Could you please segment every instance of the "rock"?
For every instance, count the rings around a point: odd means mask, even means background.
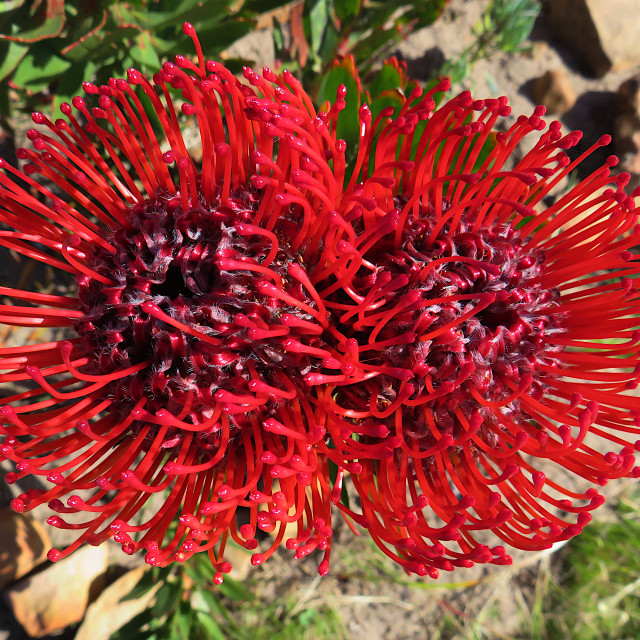
[[[3,596],[13,611],[15,617],[31,637],[41,637],[80,621],[83,617],[88,604],[101,590],[107,565],[108,551],[104,545],[99,547],[84,546],[66,558],[50,565],[42,571],[19,581],[4,592]]]
[[[253,551],[249,551],[234,544],[229,544],[225,549],[224,560],[230,562],[232,566],[232,569],[229,575],[235,580],[242,581],[246,579],[252,567],[251,562],[251,557],[254,552]]]
[[[112,634],[149,606],[155,596],[159,583],[150,590],[139,597],[134,599],[121,601],[123,597],[130,593],[140,580],[148,567],[141,566],[126,573],[109,586],[87,610],[85,617],[75,636],[75,640],[108,640]]]
[[[533,97],[536,102],[545,106],[548,114],[561,114],[567,111],[573,107],[576,101],[576,95],[566,74],[561,70],[550,70],[534,81],[532,89]]]
[[[522,55],[526,58],[537,61],[544,60],[549,54],[550,48],[549,44],[545,41],[540,40],[532,43],[530,47],[522,51]]]
[[[291,14],[292,6],[295,4],[299,4],[299,0],[293,0],[293,1],[275,10],[268,11],[259,15],[255,26],[255,30],[266,29],[270,29],[273,25],[274,20],[275,20],[282,25],[288,22]]]
[[[633,114],[640,119],[640,72],[621,84],[616,93],[616,108],[619,113],[628,113]]]
[[[554,36],[563,41],[583,60],[596,76],[604,75],[608,70],[622,71],[640,63],[640,39],[638,35],[638,25],[640,18],[640,3],[636,0],[546,0],[549,26]]]
[[[23,514],[17,513],[9,508],[1,508],[0,513],[0,589],[15,580],[21,578],[46,559],[46,554],[50,546],[49,538],[43,526],[38,522]]]
[[[640,73],[621,84],[616,93],[616,112],[614,128],[614,141],[617,154],[620,156],[622,169],[634,174],[640,174]]]

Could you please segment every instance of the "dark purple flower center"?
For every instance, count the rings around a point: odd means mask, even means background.
[[[487,403],[504,405],[501,410],[514,421],[521,417],[517,390],[519,386],[535,399],[544,394],[545,378],[538,370],[539,362],[551,362],[559,347],[548,344],[544,337],[563,331],[563,315],[558,308],[558,293],[543,285],[544,255],[539,249],[527,247],[517,231],[510,224],[475,224],[475,215],[464,214],[452,232],[450,221],[438,228],[432,215],[407,223],[397,246],[394,232],[382,236],[363,256],[374,268],[362,268],[354,288],[372,308],[353,318],[349,336],[358,341],[363,362],[407,371],[403,381],[384,374],[362,384],[341,388],[343,406],[373,407],[393,435],[397,411],[401,412],[403,434],[410,447],[425,452],[437,442],[433,429],[456,440],[482,419],[480,434],[488,446],[495,447],[502,427]],[[377,344],[398,341],[390,346],[363,348],[367,342]],[[383,415],[394,402],[397,408]],[[380,327],[384,311],[389,312]]]
[[[312,368],[312,355],[288,350],[282,344],[288,336],[310,345],[317,339],[313,334],[297,335],[295,326],[285,326],[286,316],[294,316],[310,324],[312,317],[294,305],[265,294],[263,285],[276,281],[289,296],[313,306],[304,288],[287,274],[290,267],[301,262],[287,245],[288,220],[280,219],[276,251],[272,251],[274,235],[242,231],[242,222],[249,228],[260,201],[253,190],[244,190],[232,196],[224,206],[201,203],[184,210],[181,196],[158,192],[155,197],[130,209],[126,223],[113,231],[107,239],[116,252],[98,248],[89,261],[90,269],[114,281],[110,286],[84,275],[79,281],[79,298],[86,317],[75,327],[83,339],[94,370],[106,375],[143,362],[149,366],[111,383],[109,391],[117,411],[126,416],[144,398],[144,408],[152,414],[164,409],[188,423],[199,424],[209,419],[218,405],[237,405],[243,396],[254,398],[243,411],[229,411],[232,426],[249,426],[248,414],[257,408],[259,422],[277,413],[277,408],[287,401],[275,391],[288,395],[304,385],[301,377]],[[201,445],[206,447],[207,432],[198,433]]]

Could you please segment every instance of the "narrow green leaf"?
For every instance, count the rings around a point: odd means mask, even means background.
[[[136,36],[134,45],[129,50],[129,54],[135,63],[144,68],[158,69],[161,65],[161,61],[155,50],[153,41],[148,31],[143,31]]]
[[[129,50],[125,42],[129,39],[134,38],[140,33],[140,29],[134,26],[124,26],[122,27],[115,27],[111,30],[105,30],[92,35],[75,46],[64,54],[66,59],[78,62],[89,59],[98,61],[102,60],[115,53],[123,52]]]
[[[357,17],[361,9],[362,0],[333,0],[334,9],[338,18],[341,22]]]
[[[312,0],[308,15],[309,35],[308,39],[312,50],[316,55],[320,55],[320,50],[324,37],[325,31],[328,25],[329,19],[329,13],[328,0]]]
[[[292,0],[249,0],[243,4],[242,9],[255,13],[263,13],[268,12],[289,4]]]
[[[61,76],[55,89],[54,100],[51,106],[51,112],[55,117],[59,117],[58,113],[60,105],[64,102],[71,103],[73,97],[80,94],[83,81],[92,79],[95,72],[95,67],[90,61],[85,64],[76,64],[69,67]]]
[[[152,608],[153,615],[157,617],[161,617],[172,611],[175,607],[182,593],[182,584],[178,581],[173,582],[165,581],[157,591],[154,604]]]
[[[273,30],[272,34],[274,46],[274,50],[276,59],[281,58],[285,50],[285,41],[283,32],[282,27],[278,21],[274,19],[273,24]]]
[[[191,631],[193,612],[189,602],[183,601],[179,603],[178,608],[169,625],[165,625],[176,630],[181,640],[190,640],[192,636]]]
[[[196,618],[198,622],[202,627],[206,633],[207,639],[216,640],[226,640],[226,637],[219,625],[207,614],[199,610],[196,614]]]
[[[417,21],[415,28],[419,28],[431,25],[436,21],[441,14],[449,0],[422,0],[421,2],[415,3],[411,10],[408,12],[407,17],[411,20],[416,19]]]
[[[224,581],[219,588],[221,593],[227,598],[236,601],[247,601],[253,599],[253,595],[250,591],[246,589],[242,583],[226,575]]]
[[[347,88],[346,108],[342,111],[338,120],[337,137],[345,140],[349,147],[355,147],[359,137],[359,119],[358,115],[359,103],[359,93],[357,84],[353,76],[342,64],[330,70],[323,76],[318,95],[319,105],[328,100],[332,105],[335,101],[338,87],[343,84]]]
[[[7,81],[0,81],[0,121],[7,120],[11,118],[12,114],[12,107],[11,102],[9,98],[9,85]]]
[[[123,602],[131,600],[136,600],[149,591],[158,583],[158,577],[155,570],[147,570],[142,575],[138,582],[129,593],[123,596],[119,602]]]
[[[28,45],[10,41],[0,42],[0,81],[11,74],[28,51],[29,47]]]
[[[144,637],[142,630],[145,626],[151,623],[153,619],[152,614],[150,609],[147,609],[134,617],[111,635],[111,640],[139,640]]]
[[[41,6],[31,18],[28,24],[36,24],[32,28],[24,31],[9,35],[0,35],[0,39],[5,39],[25,43],[32,43],[58,36],[62,31],[65,21],[65,13],[64,0],[46,0],[46,4]]]
[[[395,67],[390,64],[384,64],[380,70],[375,75],[369,86],[369,91],[372,99],[374,99],[384,92],[390,90],[401,89],[401,79],[399,71]]]
[[[67,69],[71,66],[71,62],[62,58],[55,54],[46,43],[33,45],[22,59],[15,70],[12,77],[13,82],[20,87],[23,87],[35,92],[40,91],[47,87],[53,80],[57,78]]]

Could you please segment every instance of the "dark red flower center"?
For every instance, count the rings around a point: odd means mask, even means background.
[[[117,411],[126,417],[140,401],[150,415],[165,410],[182,421],[197,425],[210,420],[217,408],[230,416],[232,426],[249,426],[248,413],[257,412],[258,424],[277,413],[278,407],[295,397],[304,384],[301,377],[311,369],[316,358],[302,349],[287,349],[287,340],[310,347],[316,344],[322,331],[312,316],[296,304],[315,306],[304,286],[289,274],[293,265],[303,268],[287,243],[288,228],[293,236],[298,227],[284,218],[278,220],[278,235],[250,225],[260,201],[256,192],[249,188],[232,195],[224,205],[199,203],[186,209],[180,196],[159,191],[155,197],[130,208],[126,223],[112,231],[107,239],[115,252],[98,247],[88,263],[94,272],[113,281],[111,285],[85,275],[79,279],[79,298],[86,317],[75,326],[82,337],[94,371],[106,375],[146,362],[142,369],[112,382],[109,391]],[[219,425],[198,433],[201,448],[214,448]],[[179,429],[174,442],[169,438],[164,446],[170,447],[180,441]]]
[[[503,405],[505,414],[518,421],[520,410],[517,396],[526,390],[529,396],[540,398],[546,383],[538,368],[540,361],[551,361],[558,348],[545,342],[545,336],[563,330],[563,314],[558,311],[558,292],[546,289],[543,282],[544,254],[537,248],[526,247],[516,228],[508,224],[477,223],[477,213],[462,215],[453,229],[451,220],[443,224],[428,214],[405,224],[399,243],[393,223],[400,209],[379,225],[394,230],[383,234],[364,254],[365,264],[355,282],[354,291],[364,298],[345,333],[358,342],[361,362],[386,367],[391,372],[340,390],[342,407],[373,412],[372,422],[384,422],[391,434],[397,433],[395,420],[401,415],[403,436],[412,450],[429,451],[447,433],[454,441],[480,427],[480,435],[489,447],[496,446],[501,428],[490,406]]]

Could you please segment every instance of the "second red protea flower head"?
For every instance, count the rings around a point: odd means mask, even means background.
[[[326,454],[347,469],[361,501],[361,510],[341,509],[369,530],[377,544],[412,573],[437,575],[438,570],[487,562],[511,562],[501,540],[521,549],[543,549],[579,533],[603,498],[588,484],[603,485],[608,479],[639,474],[635,466],[640,406],[633,392],[640,378],[640,300],[635,279],[640,271],[634,252],[638,215],[633,198],[623,192],[629,176],[610,176],[611,160],[548,207],[544,197],[586,154],[571,162],[566,152],[577,144],[579,134],[561,135],[559,122],[546,127],[539,107],[531,118],[521,117],[504,133],[492,133],[497,120],[510,112],[504,100],[473,101],[467,92],[436,109],[432,91],[422,98],[418,89],[406,100],[398,117],[372,119],[366,108],[361,111],[361,137],[353,175],[339,212],[351,225],[338,242],[349,259],[345,267],[350,282],[326,302],[344,336],[342,368],[323,392],[328,431],[336,448]],[[519,162],[510,157],[522,138],[540,131],[539,140]],[[559,468],[581,478],[581,483],[556,482],[553,473]],[[491,532],[499,539],[492,543],[481,531]],[[312,372],[309,381],[322,380]]]

